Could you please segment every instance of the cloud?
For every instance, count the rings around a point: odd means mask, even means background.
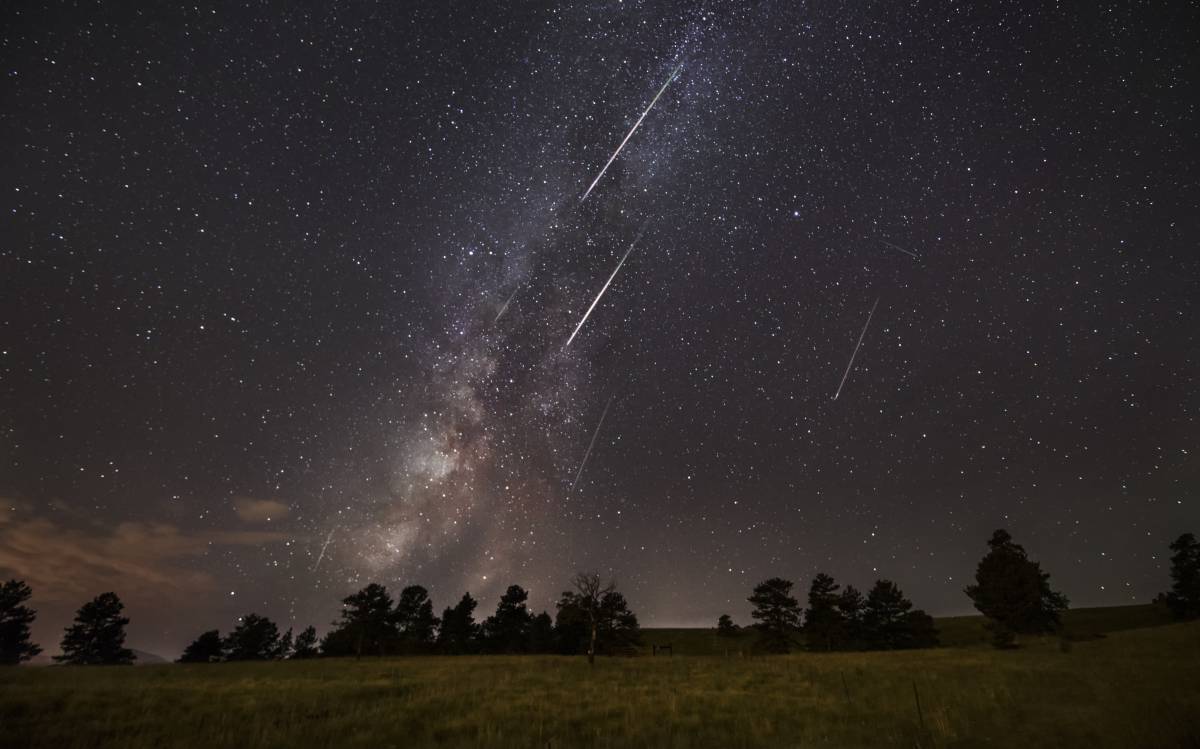
[[[290,508],[280,501],[267,499],[257,499],[249,497],[237,497],[235,501],[234,509],[239,518],[246,522],[253,523],[261,523],[284,518],[289,514]]]

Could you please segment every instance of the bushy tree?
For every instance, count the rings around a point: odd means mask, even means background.
[[[529,634],[529,653],[550,653],[556,651],[556,639],[553,620],[548,612],[544,611],[532,618]]]
[[[182,663],[215,663],[224,659],[224,642],[218,630],[214,629],[203,632],[190,644],[186,648],[177,662]]]
[[[393,617],[403,652],[423,652],[433,645],[439,620],[434,614],[433,605],[426,589],[418,585],[412,585],[403,589],[396,604]]]
[[[472,652],[476,649],[479,628],[474,619],[473,614],[477,606],[477,601],[468,593],[464,593],[461,599],[454,607],[445,609],[442,618],[437,640],[438,649],[442,652],[452,654],[462,654]]]
[[[31,641],[30,627],[36,616],[36,611],[24,605],[32,595],[31,588],[23,581],[12,579],[0,586],[0,665],[15,665],[28,660],[39,654],[42,649]]]
[[[353,654],[359,658],[363,653],[383,655],[396,640],[398,635],[391,599],[383,585],[372,583],[344,599],[340,619],[333,624],[335,628],[328,633],[322,642],[322,652],[327,655],[343,656]]]
[[[482,636],[485,646],[492,653],[519,653],[527,651],[529,642],[529,632],[533,617],[526,605],[528,594],[520,585],[510,585],[501,598],[495,614],[487,618],[482,625]]]
[[[760,633],[760,645],[766,652],[787,653],[800,626],[802,612],[798,602],[790,593],[793,583],[788,580],[780,578],[772,578],[757,584],[749,600],[754,606],[751,616],[756,620],[755,626]]]
[[[292,657],[294,645],[293,638],[293,631],[290,627],[279,640],[274,655],[275,658],[281,660],[288,659]]]
[[[1051,589],[1049,583],[1049,574],[1042,572],[1039,564],[1028,559],[1024,548],[1013,542],[1010,534],[1002,529],[995,531],[988,543],[989,551],[978,564],[975,583],[964,590],[979,611],[987,617],[996,647],[1012,647],[1016,634],[1037,634],[1054,632],[1061,626],[1060,613],[1068,607],[1068,599],[1062,594]]]
[[[731,617],[727,614],[721,614],[718,619],[717,624],[717,635],[724,637],[731,637],[737,635],[740,629],[733,621]]]
[[[306,659],[316,657],[318,653],[317,648],[317,636],[315,628],[310,625],[300,632],[295,641],[291,658],[294,659]]]
[[[1192,533],[1184,533],[1171,544],[1169,548],[1173,553],[1171,561],[1172,590],[1165,595],[1166,604],[1176,618],[1185,620],[1200,617],[1200,544]]]
[[[932,617],[922,610],[913,610],[911,601],[905,597],[897,585],[890,580],[878,580],[868,594],[863,611],[863,639],[866,646],[873,649],[902,649],[934,646],[938,642],[936,629]]]
[[[842,621],[842,648],[855,649],[864,647],[864,624],[863,620],[865,604],[865,600],[860,591],[851,585],[846,585],[837,599],[837,609]]]
[[[824,573],[819,573],[814,578],[810,586],[804,629],[808,648],[815,650],[831,650],[841,647],[844,636],[844,622],[838,607],[839,596],[838,592],[839,588],[832,577]]]
[[[226,653],[226,659],[230,661],[257,661],[278,659],[280,650],[280,637],[277,626],[273,621],[266,617],[251,613],[241,618],[237,626],[225,639],[224,645]]]
[[[124,606],[114,592],[105,592],[84,605],[78,611],[73,624],[66,629],[61,645],[62,654],[54,657],[56,661],[73,665],[123,665],[132,664],[135,658],[132,651],[124,647],[125,629],[130,620],[122,615]]]

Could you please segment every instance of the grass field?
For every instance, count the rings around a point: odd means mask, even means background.
[[[1007,747],[1200,747],[1200,623],[1128,630],[1131,613],[1114,611],[1093,615],[1092,624],[1123,630],[1076,642],[1064,653],[1058,639],[1031,640],[1021,650],[1001,652],[978,646],[886,653],[844,653],[749,657],[677,655],[670,658],[601,658],[592,671],[581,657],[431,657],[185,666],[0,669],[0,746],[6,747],[409,747],[793,747],[806,746]]]

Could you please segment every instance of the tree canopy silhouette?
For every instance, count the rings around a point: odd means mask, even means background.
[[[360,658],[363,653],[383,655],[399,636],[392,607],[392,600],[384,586],[376,583],[372,583],[344,599],[340,619],[334,623],[335,629],[326,634],[321,650],[328,655],[355,655]]]
[[[748,600],[755,606],[750,616],[756,620],[755,626],[760,633],[760,645],[766,652],[785,653],[789,652],[795,633],[799,630],[802,612],[798,602],[790,593],[793,583],[788,580],[780,578],[771,578],[758,584]]]
[[[495,614],[487,618],[482,625],[482,638],[488,651],[499,653],[519,653],[528,651],[529,633],[533,618],[526,605],[529,593],[519,585],[510,585],[500,600]]]
[[[203,632],[190,644],[186,648],[177,662],[182,663],[215,663],[224,659],[224,642],[218,630],[214,629]]]
[[[475,648],[479,628],[473,617],[478,602],[468,593],[464,593],[461,599],[454,607],[445,609],[442,618],[437,640],[438,649],[442,652],[450,654],[462,654],[472,652]]]
[[[412,585],[403,589],[393,612],[393,619],[403,652],[412,653],[424,652],[433,646],[440,620],[433,614],[433,605],[426,589],[418,585]]]
[[[316,628],[310,625],[300,632],[295,639],[291,658],[296,659],[306,659],[318,656]]]
[[[640,642],[640,627],[624,596],[616,590],[615,582],[602,584],[598,572],[577,573],[572,582],[575,591],[564,591],[556,605],[557,610],[555,623],[559,633],[561,651],[568,654],[586,653],[590,664],[594,664],[596,654],[612,654],[629,653]]]
[[[1014,646],[1016,634],[1037,634],[1054,632],[1061,626],[1060,613],[1069,606],[1068,599],[1062,594],[1051,589],[1049,583],[1049,574],[1042,571],[1039,564],[1028,559],[1024,548],[1014,542],[1007,530],[996,530],[988,543],[989,551],[978,564],[975,583],[964,590],[977,609],[988,618],[988,627],[992,632],[994,645],[1001,648]]]
[[[40,653],[42,648],[31,642],[30,626],[36,617],[36,611],[24,605],[31,598],[32,590],[24,581],[12,579],[0,586],[0,665],[15,665],[28,660]]]
[[[837,607],[839,597],[837,592],[839,588],[832,577],[824,573],[819,573],[813,578],[808,595],[808,608],[805,614],[804,628],[808,649],[831,650],[841,646],[843,637],[843,618]]]
[[[1181,619],[1194,619],[1200,616],[1200,544],[1192,533],[1184,533],[1171,543],[1169,548],[1173,553],[1171,561],[1172,590],[1166,594],[1166,603],[1175,617]]]
[[[250,613],[241,618],[237,626],[225,639],[226,659],[230,661],[251,661],[272,660],[280,658],[280,637],[277,626],[271,619],[254,613]]]
[[[124,647],[125,628],[130,620],[122,615],[123,605],[115,593],[106,591],[78,609],[74,624],[66,628],[61,644],[62,654],[53,657],[58,662],[74,665],[119,665],[132,664],[135,658],[132,651]]]

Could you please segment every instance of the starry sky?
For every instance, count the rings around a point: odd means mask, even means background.
[[[368,582],[427,585],[439,610],[470,590],[488,613],[507,584],[524,584],[536,609],[549,608],[576,569],[613,575],[646,626],[711,626],[723,611],[746,623],[752,584],[778,574],[806,587],[817,570],[863,588],[886,576],[934,615],[969,612],[963,591],[994,527],[1007,527],[1077,606],[1145,602],[1168,585],[1165,545],[1184,530],[1200,531],[1200,319],[1200,134],[1196,3],[625,2],[497,2],[290,4],[5,3],[0,12],[0,574],[32,583],[39,641],[53,651],[62,627],[84,600],[112,588],[127,602],[131,646],[174,655],[197,633],[254,610],[287,625],[328,627],[341,597]]]

